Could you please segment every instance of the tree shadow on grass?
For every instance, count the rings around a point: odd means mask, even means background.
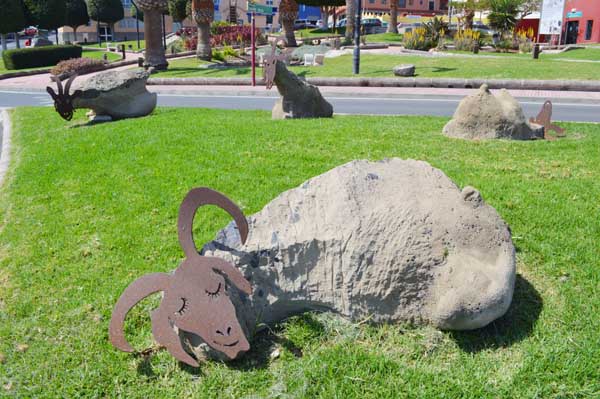
[[[543,301],[538,291],[524,278],[520,275],[516,276],[515,289],[512,302],[506,314],[483,328],[471,331],[454,331],[450,334],[464,352],[475,353],[487,349],[495,349],[510,346],[515,343],[519,342],[530,335],[538,319],[543,307]]]

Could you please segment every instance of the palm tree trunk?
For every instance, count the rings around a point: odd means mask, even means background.
[[[19,37],[18,32],[14,32],[16,47],[18,49],[22,48],[20,46],[20,41]]]
[[[280,13],[279,13],[287,47],[296,47],[297,43],[295,38],[294,27],[294,23],[297,18],[298,14],[298,5],[295,0],[282,0],[280,4]]]
[[[212,50],[210,44],[210,29],[211,23],[214,19],[214,2],[211,0],[192,0],[192,16],[197,25],[198,31],[196,55],[198,59],[209,61],[212,59]]]
[[[346,0],[346,16],[345,39],[348,41],[352,41],[354,34],[355,19],[356,9],[356,0]]]
[[[158,9],[143,9],[144,13],[144,36],[146,44],[145,47],[145,66],[153,67],[157,70],[164,70],[169,66],[165,56],[165,50],[163,46],[162,33],[162,11]]]
[[[389,0],[391,1],[390,6],[390,20],[388,25],[387,32],[394,33],[398,33],[397,25],[398,7],[398,0]]]
[[[73,27],[74,34],[74,38],[73,43],[77,42],[77,38],[76,34],[77,30],[77,26]]]
[[[204,22],[198,24],[198,37],[197,44],[196,57],[201,60],[210,61],[212,57],[212,50],[210,44],[210,23]]]

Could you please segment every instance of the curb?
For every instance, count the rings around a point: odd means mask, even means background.
[[[0,157],[0,186],[2,186],[7,171],[10,163],[11,134],[11,123],[9,114],[6,109],[0,109],[0,134],[2,139]]]
[[[486,83],[492,89],[533,90],[600,92],[600,81],[564,80],[527,80],[505,79],[470,79],[448,78],[320,78],[316,77],[306,79],[307,82],[317,86],[367,87],[403,87],[432,88],[446,88],[475,89]],[[147,85],[168,85],[175,86],[179,85],[232,86],[251,86],[251,78],[149,78]],[[257,85],[264,85],[264,79],[257,78]]]

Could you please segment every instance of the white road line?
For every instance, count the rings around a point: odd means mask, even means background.
[[[390,101],[402,101],[407,102],[411,101],[426,102],[460,102],[463,97],[455,99],[416,98],[386,97],[335,97],[323,96],[327,99],[342,101],[346,100],[351,101],[361,100]],[[156,93],[160,96],[167,97],[202,98],[224,98],[231,99],[235,98],[244,99],[277,99],[277,96],[265,96],[243,95],[211,95],[189,94],[168,94]],[[571,106],[576,107],[580,106],[595,107],[600,107],[600,102],[595,104],[585,103],[569,103],[553,102],[553,106]],[[540,105],[545,102],[545,97],[540,97],[540,101],[520,101],[521,104]]]

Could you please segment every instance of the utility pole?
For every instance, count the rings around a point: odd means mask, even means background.
[[[353,74],[359,74],[360,64],[360,35],[361,23],[362,7],[361,0],[356,0],[357,2],[355,20],[354,33],[354,37],[355,45],[353,55]],[[398,1],[394,0],[392,1]]]

